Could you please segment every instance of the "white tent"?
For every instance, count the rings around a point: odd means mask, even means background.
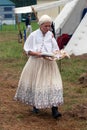
[[[58,0],[60,1],[51,2],[42,4],[34,5],[30,6],[20,7],[14,9],[15,14],[24,13],[28,13],[32,12],[32,6],[35,10],[36,11],[38,12],[41,11],[55,7],[57,7],[61,5],[64,5],[68,2],[73,0]]]
[[[73,33],[79,24],[80,22],[83,10],[83,9],[87,7],[87,0],[71,0],[73,1],[69,1],[64,7],[61,11],[59,15],[58,15],[54,21],[55,22],[55,26],[56,34],[58,35],[60,32],[60,28],[61,30],[61,34],[64,33],[71,34],[69,35],[73,34]]]
[[[35,11],[38,16],[39,19],[43,14],[49,14],[47,15],[52,16],[50,17],[54,20],[60,12],[60,11],[64,6],[67,2],[71,1],[73,0],[58,0],[56,1],[51,2],[53,1],[49,1],[45,3],[45,2],[42,4],[40,4],[28,6],[23,7],[15,8],[14,13],[15,11],[15,14],[32,13],[33,12],[35,13]],[[34,12],[32,9],[33,6],[34,10]]]
[[[63,33],[72,35],[72,37],[66,46],[64,50],[68,52],[71,56],[73,54],[75,55],[79,55],[86,54],[87,52],[87,42],[86,44],[87,38],[87,15],[84,17],[82,21],[81,22],[82,13],[85,7],[86,9],[87,7],[87,0],[74,0],[70,2],[69,2],[65,5],[63,9],[57,17],[54,22],[55,22],[56,35],[59,36],[57,35],[62,35]]]
[[[86,14],[82,20],[78,27],[74,33],[72,37],[68,43],[64,50],[68,52],[71,56],[72,54],[77,55],[81,55],[87,53],[87,12]]]

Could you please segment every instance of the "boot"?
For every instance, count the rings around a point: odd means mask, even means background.
[[[38,109],[35,107],[33,107],[33,113],[39,114],[37,113],[39,113],[39,109]]]
[[[58,112],[58,107],[52,107],[52,115],[55,119],[62,116],[60,112]]]

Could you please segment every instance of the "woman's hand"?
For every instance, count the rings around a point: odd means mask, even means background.
[[[62,58],[66,57],[70,58],[69,54],[65,51],[63,49],[60,51],[61,53]]]
[[[62,59],[66,57],[70,58],[69,54],[65,51],[62,49],[63,50],[58,50],[54,52],[55,57],[58,59]]]

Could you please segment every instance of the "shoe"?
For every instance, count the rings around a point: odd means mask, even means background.
[[[39,113],[39,109],[38,109],[35,107],[33,107],[33,113],[39,114],[37,113]]]
[[[56,119],[62,116],[63,115],[59,112],[58,111],[58,107],[52,107],[52,116]]]

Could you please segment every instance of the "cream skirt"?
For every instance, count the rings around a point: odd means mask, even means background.
[[[62,104],[63,102],[63,91],[62,82],[60,74],[56,61],[50,61],[42,58],[38,58],[30,56],[30,57],[27,62],[22,72],[19,82],[18,86],[14,99],[33,106],[36,106],[36,108],[51,108],[53,106],[57,106]]]

